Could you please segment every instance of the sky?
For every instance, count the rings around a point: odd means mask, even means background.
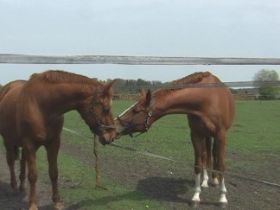
[[[231,1],[209,0],[71,0],[0,0],[0,53],[6,53],[40,55],[129,55],[164,56],[215,57],[271,57],[280,58],[280,2],[276,0],[237,0]],[[201,65],[193,66],[152,66],[102,65],[87,64],[79,65],[0,64],[0,83],[4,84],[12,80],[21,79],[28,79],[32,73],[44,71],[50,69],[59,69],[105,80],[114,78],[156,80],[165,82],[177,79],[197,71],[210,71],[222,80],[227,82],[238,81],[248,81],[253,79],[255,73],[262,69],[275,69],[280,75],[280,66],[247,65],[243,66],[205,66]]]

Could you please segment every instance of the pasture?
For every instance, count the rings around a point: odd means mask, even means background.
[[[76,112],[70,112],[65,115],[65,127],[80,133],[83,137],[71,133],[64,130],[63,134],[62,149],[59,156],[59,183],[62,197],[65,203],[66,209],[123,209],[131,210],[156,209],[191,209],[190,204],[193,191],[194,180],[193,171],[193,153],[186,116],[182,115],[172,115],[164,117],[154,124],[148,132],[135,138],[123,137],[113,142],[129,149],[112,146],[99,146],[99,154],[102,161],[101,178],[104,185],[108,190],[95,189],[94,162],[92,136],[89,129]],[[236,101],[236,117],[235,122],[229,133],[226,154],[226,173],[225,177],[229,203],[227,209],[240,210],[261,210],[266,209],[275,210],[280,208],[280,188],[261,182],[265,181],[280,184],[280,131],[279,127],[280,121],[280,101]],[[0,187],[6,192],[0,194],[0,209],[5,209],[9,205],[14,207],[22,197],[14,194],[8,190],[9,186],[8,170],[3,158],[3,148],[1,148],[1,174]],[[217,209],[216,202],[218,198],[218,189],[211,188],[203,190],[201,196],[202,202],[199,209]],[[41,188],[50,187],[48,176],[45,152],[42,147],[38,155],[39,180]],[[115,116],[134,102],[117,100],[112,102]],[[49,209],[51,205],[50,193],[40,190],[40,206],[44,209]],[[156,157],[148,156],[147,152],[166,157],[173,160],[168,160]]]

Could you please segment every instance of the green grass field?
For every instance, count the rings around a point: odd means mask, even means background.
[[[234,123],[229,132],[228,139],[228,143],[227,147],[229,151],[234,150],[245,153],[263,154],[279,154],[280,148],[279,140],[280,134],[279,124],[280,122],[280,101],[237,101],[236,106],[236,115]],[[185,115],[169,115],[157,121],[151,128],[149,132],[133,139],[127,136],[122,137],[117,143],[122,145],[135,146],[140,150],[152,150],[153,153],[159,154],[176,159],[180,159],[180,154],[174,153],[174,151],[180,150],[184,144],[190,144],[189,130],[186,117]],[[90,131],[80,118],[76,112],[71,112],[66,115],[65,127],[72,129],[90,138],[91,134]],[[134,102],[131,101],[114,101],[113,106],[115,116]],[[73,143],[82,144],[88,144],[89,142],[84,140],[80,140],[74,135],[64,132],[64,138]],[[190,153],[192,148],[188,146],[186,153]],[[110,150],[109,153],[114,152],[114,150]]]
[[[238,171],[241,167],[257,168],[259,163],[263,161],[266,157],[279,156],[280,150],[280,131],[279,127],[280,119],[280,101],[238,101],[236,105],[236,117],[235,122],[229,133],[227,149],[227,153],[247,157],[253,157],[240,162],[231,159],[231,154],[227,160],[227,167],[232,171]],[[140,192],[130,191],[129,187],[118,185],[108,177],[105,178],[105,185],[109,187],[110,191],[98,191],[93,189],[94,185],[94,171],[87,166],[72,157],[67,156],[61,153],[60,157],[61,175],[67,179],[74,179],[83,180],[80,186],[76,188],[62,190],[63,197],[66,201],[73,202],[73,200],[84,200],[86,203],[86,209],[94,209],[96,205],[101,206],[101,209],[142,209],[146,208],[155,209],[163,209],[167,208],[164,204],[145,196]],[[147,151],[173,159],[178,166],[183,167],[186,165],[191,166],[193,159],[193,151],[190,142],[189,131],[185,115],[171,115],[163,118],[153,125],[149,132],[140,136],[135,139],[128,137],[123,137],[115,142],[121,145],[132,147],[139,151]],[[123,157],[126,159],[144,159],[152,165],[156,165],[163,168],[167,161],[144,156],[138,153],[128,152],[109,146],[105,147],[100,147],[100,153],[104,156],[116,159]],[[76,112],[71,112],[66,115],[65,127],[75,130],[85,136],[91,137],[90,132]],[[82,139],[70,133],[64,132],[63,137],[67,143],[85,145],[88,149],[92,145],[90,140]],[[130,101],[114,101],[113,106],[115,116],[134,102]]]
[[[82,148],[79,157],[72,155],[61,150],[59,156],[60,188],[63,199],[75,209],[75,205],[81,209],[112,209],[116,210],[121,209],[133,210],[152,209],[170,209],[166,203],[160,200],[154,199],[137,190],[132,184],[121,184],[124,182],[118,182],[118,177],[112,177],[113,173],[102,176],[102,181],[108,189],[107,191],[94,189],[95,181],[94,169],[83,159],[87,159],[94,164],[93,156],[90,151],[92,150],[92,143],[90,139],[79,137],[63,130],[63,144],[71,145],[73,147]],[[266,159],[276,157],[279,159],[280,149],[280,131],[279,127],[280,121],[280,101],[237,101],[236,106],[236,117],[235,122],[228,135],[227,154],[226,162],[228,171],[237,172],[241,170],[250,173],[251,168],[255,171],[264,164]],[[148,170],[153,171],[154,167],[161,171],[173,170],[178,177],[193,179],[192,174],[193,153],[186,116],[182,115],[171,115],[163,118],[154,124],[148,132],[134,139],[127,137],[123,137],[115,142],[120,145],[130,147],[138,151],[147,151],[159,155],[173,159],[175,162],[168,162],[164,160],[143,155],[142,153],[127,151],[111,146],[99,147],[100,156],[105,159],[103,165],[106,165],[106,160],[116,161],[115,163],[127,165],[133,167],[127,163],[131,162],[148,165]],[[92,136],[88,128],[81,119],[77,112],[70,112],[65,115],[65,127],[76,131],[86,137],[92,138]],[[41,172],[45,175],[43,179],[48,180],[45,152],[41,148],[38,156],[40,160],[38,166]],[[133,103],[133,101],[113,101],[113,107],[114,115],[116,115]],[[129,172],[131,170],[120,169],[125,174]],[[134,172],[137,173],[137,167]],[[262,175],[256,174],[257,177]],[[235,161],[241,159],[242,161]],[[80,157],[88,156],[84,158]]]

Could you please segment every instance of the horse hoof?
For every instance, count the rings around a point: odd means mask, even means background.
[[[220,208],[225,209],[227,208],[227,203],[219,203]]]
[[[200,202],[200,200],[199,193],[196,192],[193,197],[192,200],[191,206],[194,208],[197,208],[199,206]]]
[[[99,184],[96,184],[95,189],[106,190],[107,190],[109,189]]]
[[[37,205],[33,203],[33,204],[30,205],[28,209],[29,210],[38,210],[38,209]]]
[[[20,186],[19,189],[20,192],[25,193],[25,187],[24,186]]]
[[[63,202],[56,202],[58,203],[54,203],[54,210],[62,210],[64,207]]]
[[[210,187],[209,186],[207,181],[203,181],[201,185],[201,187],[206,188]]]
[[[17,191],[17,184],[11,183],[11,185],[10,185],[13,190],[16,191]]]
[[[198,208],[200,203],[199,201],[192,201],[191,206],[193,208]]]
[[[211,185],[215,187],[219,185],[219,181],[216,177],[214,178],[213,179],[211,183]]]

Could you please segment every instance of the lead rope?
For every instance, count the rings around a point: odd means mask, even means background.
[[[108,189],[103,186],[102,185],[100,179],[101,175],[100,177],[100,169],[99,171],[100,167],[99,161],[98,146],[97,138],[96,134],[94,134],[93,143],[93,153],[95,157],[95,165],[94,167],[96,175],[95,180],[95,188],[107,190]]]
[[[96,188],[100,185],[100,181],[99,166],[99,161],[97,145],[96,135],[94,133],[93,144],[93,153],[95,157],[95,166],[94,166],[96,174]]]

